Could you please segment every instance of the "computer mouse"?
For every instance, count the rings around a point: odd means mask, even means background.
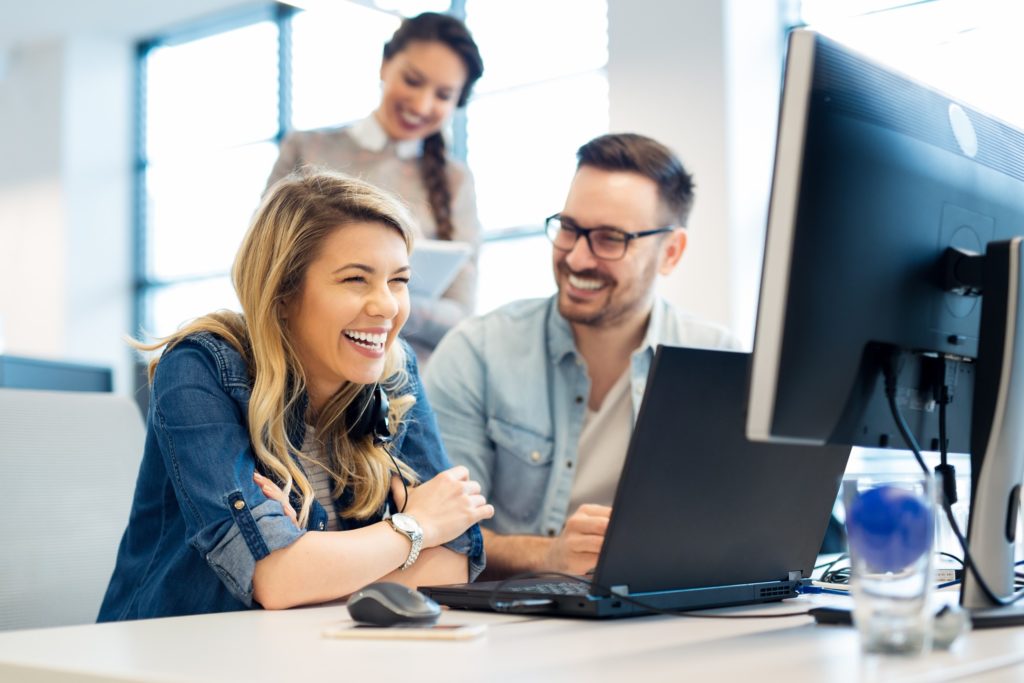
[[[376,582],[368,585],[351,596],[347,603],[348,612],[355,622],[379,626],[390,626],[401,623],[412,624],[429,624],[435,622],[441,614],[440,606],[421,592],[393,582]]]

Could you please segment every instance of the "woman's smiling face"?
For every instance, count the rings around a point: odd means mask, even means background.
[[[407,284],[410,276],[409,256],[405,240],[397,229],[378,222],[356,222],[339,226],[324,240],[319,254],[306,270],[301,290],[285,305],[284,316],[289,338],[303,368],[314,407],[319,407],[346,382],[368,384],[379,381],[384,368],[386,352],[395,341],[409,314],[410,304]]]
[[[444,43],[435,41],[413,41],[384,62],[381,68],[382,93],[380,104],[375,114],[388,136],[395,140],[420,140],[440,131],[457,106],[458,99],[467,79],[467,69],[461,57]]]

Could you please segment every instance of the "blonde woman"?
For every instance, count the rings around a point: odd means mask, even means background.
[[[494,514],[463,467],[451,468],[440,441],[435,419],[421,388],[415,357],[397,336],[409,313],[408,279],[412,229],[406,211],[394,198],[366,183],[333,173],[304,171],[281,180],[267,193],[237,254],[232,275],[243,313],[219,312],[202,317],[150,349],[164,349],[150,369],[152,392],[146,444],[130,518],[98,619],[104,621],[262,608],[276,609],[340,598],[381,578],[414,585],[462,582],[477,577],[484,560],[478,522]]]

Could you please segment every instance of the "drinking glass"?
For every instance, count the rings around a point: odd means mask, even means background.
[[[930,604],[934,583],[934,558],[936,514],[934,481],[930,473],[913,474],[860,475],[849,477],[843,481],[843,497],[851,562],[851,590],[854,602],[854,619],[864,652],[915,654],[928,651],[931,647],[934,613]]]

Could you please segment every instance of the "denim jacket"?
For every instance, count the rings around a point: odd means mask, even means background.
[[[207,332],[188,337],[162,356],[155,375],[147,421],[147,437],[128,524],[120,545],[115,568],[99,613],[98,622],[258,608],[253,599],[253,578],[256,562],[273,551],[288,546],[306,533],[325,529],[327,513],[314,499],[306,529],[297,529],[278,502],[267,499],[253,480],[256,462],[246,422],[252,387],[248,367],[242,356],[224,340]],[[417,397],[394,441],[396,453],[425,481],[450,466],[439,437],[435,418],[421,387],[414,354],[407,347],[409,383],[401,390]],[[446,546],[469,557],[471,578],[475,578],[484,566],[482,538],[476,525]],[[305,405],[300,405],[289,415],[285,425],[292,443],[303,443]],[[380,522],[380,514],[368,520],[344,519],[340,513],[352,496],[348,491],[335,503],[344,530]]]
[[[424,373],[424,384],[433,404],[449,456],[455,463],[467,466],[472,477],[481,482],[482,492],[495,507],[495,516],[483,524],[501,534],[557,535],[565,524],[575,472],[574,464],[590,391],[590,380],[583,357],[577,352],[571,327],[558,311],[556,298],[516,301],[484,316],[464,321],[442,340]],[[639,409],[655,347],[660,344],[714,348],[737,348],[736,341],[724,328],[681,314],[660,298],[655,300],[644,341],[630,357],[629,374],[634,423]]]

